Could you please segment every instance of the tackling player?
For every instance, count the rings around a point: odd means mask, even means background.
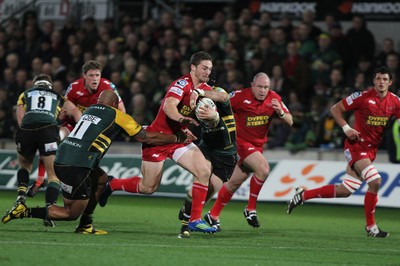
[[[100,161],[108,150],[113,140],[118,134],[123,133],[133,137],[140,142],[145,142],[154,145],[160,145],[168,143],[176,143],[181,139],[187,141],[173,134],[164,134],[156,132],[147,132],[130,116],[116,109],[118,105],[119,100],[116,94],[112,91],[106,90],[101,93],[98,100],[98,104],[90,106],[83,114],[73,131],[70,134],[61,144],[57,153],[54,164],[54,169],[62,184],[61,186],[64,198],[64,207],[53,205],[43,207],[36,207],[28,208],[24,202],[18,202],[2,218],[2,222],[6,223],[13,219],[24,218],[35,218],[57,220],[75,220],[80,217],[86,208],[91,197],[95,192],[92,188],[91,172],[99,168]],[[92,229],[87,231],[82,231],[83,234],[106,234],[106,231],[95,230],[91,224],[87,227]]]

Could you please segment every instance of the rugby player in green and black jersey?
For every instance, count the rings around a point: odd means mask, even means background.
[[[179,142],[192,141],[194,136],[190,133],[185,132],[179,135],[169,134],[164,134],[156,132],[147,132],[130,116],[118,110],[118,96],[112,91],[106,90],[101,93],[98,100],[98,103],[87,108],[78,122],[74,129],[60,146],[58,150],[54,164],[54,170],[61,182],[61,187],[64,198],[64,206],[51,205],[44,207],[35,207],[29,208],[22,202],[13,206],[14,207],[3,216],[2,222],[6,223],[13,219],[22,218],[36,218],[56,220],[75,220],[80,217],[88,203],[91,192],[91,181],[89,176],[91,172],[99,168],[99,163],[109,148],[114,138],[120,133],[124,133],[132,137],[139,142],[145,142],[154,145],[160,145]],[[96,230],[90,225],[95,232],[88,232],[88,234],[105,234],[108,232],[101,230]]]

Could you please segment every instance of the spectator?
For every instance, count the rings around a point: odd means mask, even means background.
[[[319,35],[318,42],[319,49],[311,57],[311,74],[312,82],[314,82],[318,79],[322,80],[323,82],[328,83],[329,81],[329,77],[331,69],[335,67],[339,69],[342,65],[342,61],[340,56],[331,46],[331,40],[329,35],[325,33]]]
[[[399,55],[396,50],[395,47],[393,38],[387,37],[383,39],[382,44],[381,50],[377,55],[375,58],[375,65],[378,66],[382,66],[386,64],[386,59],[389,54],[391,54],[395,53]]]
[[[329,33],[331,37],[331,45],[333,49],[337,51],[340,55],[342,59],[343,63],[343,72],[346,73],[351,65],[351,50],[349,49],[350,45],[349,41],[347,37],[343,32],[341,24],[338,22],[334,22],[329,29]]]
[[[146,97],[144,94],[140,93],[134,95],[131,100],[131,109],[130,114],[137,122],[138,123],[142,125],[150,125],[151,123],[154,119],[154,117],[152,113],[149,109],[147,103]]]
[[[119,44],[117,40],[118,39],[113,39],[108,42],[107,56],[108,58],[108,64],[112,72],[117,71],[121,72],[123,69],[123,60],[122,55],[119,49]]]
[[[322,33],[321,29],[317,26],[316,26],[314,21],[315,17],[315,16],[314,12],[310,10],[306,10],[306,11],[302,13],[302,22],[310,26],[310,37],[314,39],[318,39],[319,35]]]
[[[374,37],[370,30],[367,27],[366,21],[364,20],[362,16],[358,15],[354,15],[352,19],[352,27],[347,31],[346,35],[349,40],[350,45],[349,48],[351,52],[351,66],[356,67],[358,62],[360,58],[365,57],[369,60],[372,60],[375,54],[375,48],[376,46]]]
[[[289,42],[287,45],[287,56],[283,62],[284,73],[286,74],[287,78],[291,80],[293,84],[294,88],[297,93],[301,97],[301,101],[304,102],[310,96],[311,76],[311,71],[309,65],[305,59],[299,55],[298,50],[298,45],[294,42]]]
[[[315,41],[311,36],[311,28],[308,24],[302,23],[298,26],[299,32],[300,41],[301,43],[299,49],[299,55],[306,59],[307,61],[311,61],[311,57],[317,50],[317,45]]]

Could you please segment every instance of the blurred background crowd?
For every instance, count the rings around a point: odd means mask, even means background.
[[[110,80],[116,85],[129,113],[141,124],[150,124],[155,116],[168,86],[171,82],[189,71],[189,60],[192,53],[202,50],[212,55],[217,76],[216,85],[229,92],[249,86],[254,75],[258,72],[265,72],[271,77],[271,89],[277,91],[294,116],[294,126],[289,128],[276,119],[271,126],[268,148],[285,147],[294,152],[311,147],[326,148],[341,148],[343,135],[328,111],[334,103],[353,92],[367,88],[372,82],[372,74],[375,67],[385,65],[395,74],[391,91],[399,95],[400,72],[399,57],[394,40],[389,36],[378,44],[363,17],[356,15],[352,17],[351,26],[345,30],[333,14],[327,14],[317,27],[313,11],[304,12],[299,20],[293,21],[289,15],[282,14],[278,20],[273,20],[268,11],[255,14],[246,8],[236,11],[228,7],[212,11],[209,19],[193,15],[184,9],[178,17],[171,12],[161,12],[145,20],[134,19],[130,16],[122,16],[117,25],[113,19],[97,20],[89,16],[78,23],[73,19],[66,19],[62,26],[49,19],[39,23],[37,14],[33,11],[27,11],[19,18],[10,18],[0,27],[0,138],[12,139],[16,126],[14,111],[19,94],[32,85],[31,80],[36,74],[43,73],[53,76],[55,90],[64,94],[69,84],[80,77],[82,64],[88,60],[98,60],[103,66],[102,76]]]

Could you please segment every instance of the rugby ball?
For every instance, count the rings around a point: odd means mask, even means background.
[[[195,114],[198,120],[204,125],[208,127],[215,127],[219,122],[219,114],[214,120],[208,121],[210,120],[203,120],[198,117],[199,109],[207,105],[211,108],[215,110],[216,110],[216,106],[213,100],[212,100],[209,98],[203,97],[199,99],[197,104],[195,108]]]

